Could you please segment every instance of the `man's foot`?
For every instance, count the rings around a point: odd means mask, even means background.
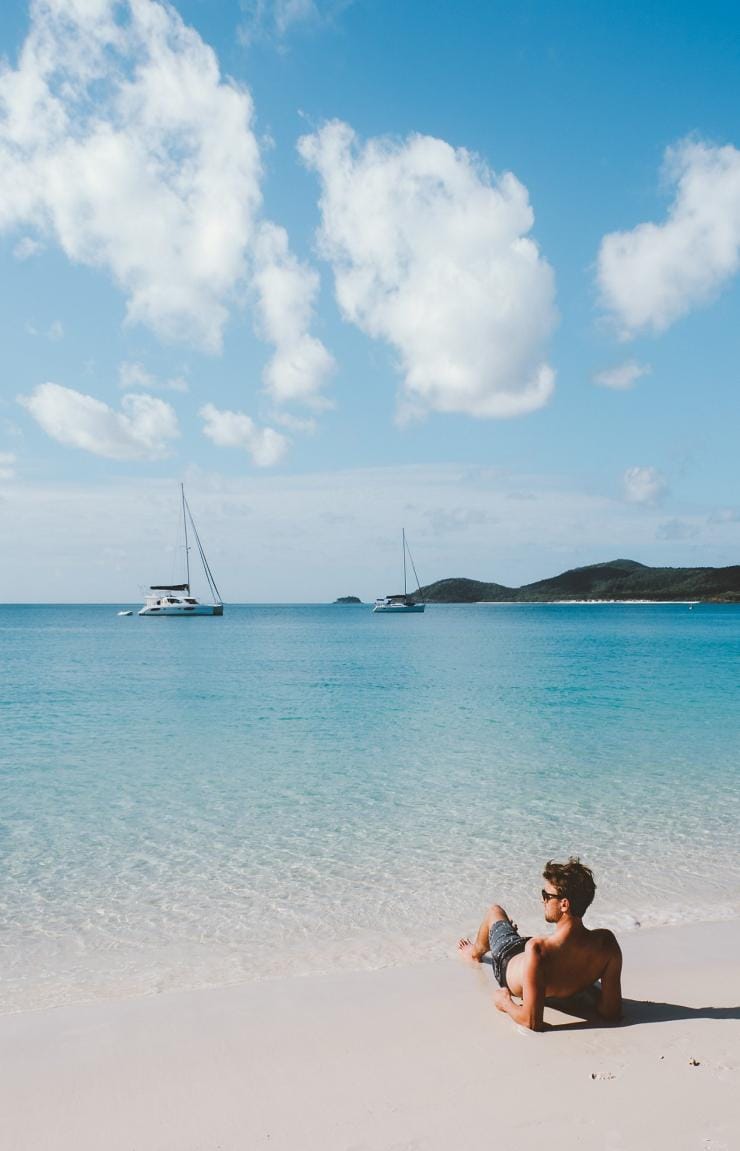
[[[468,937],[464,937],[459,940],[458,947],[460,958],[470,962],[480,963],[483,957],[483,953],[478,953],[473,942]]]

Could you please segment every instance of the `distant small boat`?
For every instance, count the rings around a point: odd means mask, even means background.
[[[128,616],[132,616],[134,611],[130,610],[122,610],[117,613],[117,615],[123,617]]]
[[[416,579],[418,592],[421,597],[421,588],[411,552],[403,528],[402,536],[403,570],[404,590],[403,594],[390,595],[376,599],[373,609],[373,613],[404,614],[425,612],[425,603],[422,596],[421,601],[414,600],[407,593],[407,554]]]
[[[184,487],[181,483],[182,512],[185,543],[185,557],[186,579],[184,583],[167,585],[152,585],[143,606],[137,615],[146,617],[161,616],[174,617],[197,616],[223,616],[224,605],[208,564],[189,506],[184,494]],[[201,603],[191,594],[188,531],[188,523],[196,542],[205,577],[212,595],[213,602],[209,604]]]

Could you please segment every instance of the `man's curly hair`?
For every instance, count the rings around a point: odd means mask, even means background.
[[[574,916],[582,917],[594,898],[596,887],[591,870],[582,863],[578,857],[570,857],[567,863],[558,863],[552,860],[547,862],[543,871],[543,878],[553,885],[561,898],[568,898],[570,905],[570,911]]]

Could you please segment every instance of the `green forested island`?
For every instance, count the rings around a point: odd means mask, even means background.
[[[735,603],[740,602],[740,566],[687,568],[651,567],[626,558],[569,570],[559,575],[516,588],[464,578],[444,579],[424,587],[413,598],[432,603],[508,602],[534,602],[593,600],[652,600],[656,601],[683,600]]]

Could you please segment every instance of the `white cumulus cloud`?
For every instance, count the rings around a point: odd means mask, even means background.
[[[177,416],[171,406],[158,398],[143,394],[130,394],[122,397],[120,413],[90,395],[52,383],[45,383],[35,388],[29,396],[18,396],[18,401],[50,437],[65,445],[81,449],[106,458],[118,460],[156,459],[168,455],[168,443],[179,435]]]
[[[246,450],[252,458],[253,463],[259,467],[270,467],[278,463],[283,457],[289,445],[289,439],[281,433],[270,427],[258,427],[246,413],[219,409],[209,402],[200,409],[199,414],[204,421],[203,434],[218,446],[240,448]]]
[[[734,507],[718,508],[708,516],[707,522],[711,524],[740,524],[740,508]]]
[[[314,302],[319,290],[319,278],[316,272],[300,261],[290,251],[287,234],[284,229],[266,221],[260,226],[255,245],[253,282],[257,297],[258,328],[264,339],[273,344],[276,350],[264,373],[265,390],[279,403],[300,402],[316,407],[328,406],[326,399],[320,395],[321,388],[335,367],[334,360],[321,342],[308,332],[314,312]]]
[[[242,44],[247,45],[259,40],[274,39],[280,42],[294,26],[302,24],[315,25],[331,18],[334,8],[341,4],[344,0],[241,0],[241,5],[245,18],[239,26],[237,32],[238,38]]]
[[[185,341],[212,351],[218,351],[231,305],[243,299],[247,284],[255,290],[258,333],[276,349],[265,371],[265,385],[275,402],[299,401],[321,407],[320,389],[335,365],[330,355],[309,330],[319,283],[317,274],[292,255],[285,230],[261,219],[261,158],[253,127],[253,104],[248,90],[222,78],[215,54],[169,4],[155,0],[33,0],[30,30],[15,68],[0,66],[0,230],[23,230],[15,251],[18,260],[30,257],[47,241],[56,242],[71,260],[105,271],[126,295],[128,320],[147,325],[162,338]],[[128,368],[131,387],[187,389],[182,379],[160,384],[137,367]],[[302,17],[302,4],[284,3],[280,27]]]
[[[28,260],[43,250],[43,244],[36,239],[28,236],[21,238],[13,249],[13,255],[19,261]]]
[[[631,359],[610,369],[606,369],[594,375],[593,381],[596,385],[615,390],[630,390],[638,379],[650,374],[651,370],[650,366],[643,364]]]
[[[651,466],[632,466],[625,471],[622,478],[625,496],[629,502],[644,504],[652,504],[658,501],[667,490],[667,482],[665,476],[657,469]]]
[[[61,321],[55,319],[45,331],[40,329],[31,321],[26,322],[25,331],[29,336],[36,337],[43,336],[54,343],[64,338],[64,327]]]
[[[400,413],[410,415],[428,410],[507,418],[544,406],[554,389],[554,372],[545,359],[545,347],[556,322],[553,273],[529,235],[534,219],[525,187],[510,172],[497,177],[477,158],[438,139],[415,134],[404,141],[374,139],[362,146],[349,126],[336,120],[300,140],[298,149],[306,164],[321,180],[319,249],[333,267],[337,300],[343,316],[371,336],[386,341],[396,350],[404,376]]]
[[[169,5],[149,0],[33,0],[30,27],[17,67],[0,71],[0,229],[21,228],[35,233],[20,242],[18,256],[29,255],[40,237],[53,237],[72,261],[106,270],[127,295],[129,319],[149,325],[164,337],[185,338],[213,350],[219,347],[231,296],[242,276],[260,200],[261,157],[252,128],[252,103],[248,92],[221,78],[215,54]]]
[[[161,390],[185,393],[189,390],[187,380],[180,376],[168,378],[163,380],[159,379],[140,364],[135,362],[124,361],[119,366],[119,385],[122,389],[129,390],[133,388],[147,389],[148,391]]]
[[[675,186],[675,195],[664,223],[642,223],[630,231],[616,232],[605,236],[599,249],[597,277],[602,299],[627,338],[643,330],[663,331],[690,310],[715,295],[740,268],[740,150],[730,145],[720,147],[690,139],[667,151],[665,165],[667,179]]]

